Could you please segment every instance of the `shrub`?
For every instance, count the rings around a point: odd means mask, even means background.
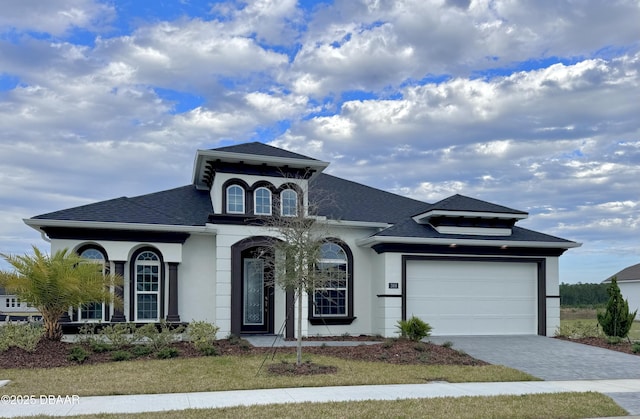
[[[453,346],[453,342],[451,341],[446,341],[442,343],[441,346],[445,348],[451,348]]]
[[[608,336],[607,339],[608,344],[612,345],[616,345],[622,342],[622,338],[617,336]]]
[[[135,345],[131,350],[132,354],[136,357],[140,357],[149,355],[153,352],[152,348],[146,345]]]
[[[133,332],[134,326],[126,323],[116,323],[106,326],[98,333],[102,336],[107,339],[114,349],[121,349],[126,347],[132,344],[134,340]]]
[[[98,353],[107,352],[113,350],[114,348],[112,344],[103,341],[97,340],[93,340],[89,345],[89,346],[94,353]]]
[[[207,356],[215,356],[219,355],[218,350],[215,346],[211,345],[205,345],[198,348],[198,349],[202,355]]]
[[[199,351],[203,353],[210,350],[209,348],[213,347],[219,327],[215,326],[214,324],[201,321],[192,321],[186,329],[186,332],[193,346]]]
[[[172,328],[166,321],[161,321],[158,329],[155,324],[149,323],[142,326],[135,330],[135,336],[139,342],[150,345],[154,351],[159,351],[170,346],[169,345],[177,340],[179,334],[185,330],[184,326],[180,326]]]
[[[114,361],[125,361],[129,360],[133,358],[133,354],[131,352],[124,350],[116,350],[118,351],[114,351],[111,355],[111,359]]]
[[[636,315],[637,311],[630,313],[627,301],[623,299],[615,277],[613,277],[607,289],[609,296],[605,312],[597,312],[597,319],[603,330],[607,336],[624,338],[627,337]]]
[[[640,353],[640,342],[634,342],[631,349],[633,353]]]
[[[160,359],[167,359],[177,357],[179,353],[177,349],[176,348],[168,347],[164,347],[157,352],[157,357]]]
[[[78,363],[78,364],[82,364],[89,356],[89,355],[85,349],[81,347],[77,346],[76,346],[71,349],[71,350],[67,358],[70,361]]]
[[[397,327],[401,336],[401,337],[409,339],[413,341],[419,341],[426,337],[430,335],[432,328],[429,324],[418,318],[413,315],[410,319],[406,320],[402,320],[398,321]]]
[[[21,323],[7,322],[2,326],[0,328],[0,352],[4,351],[13,346],[20,348],[28,352],[35,352],[37,345],[44,335],[44,328],[40,325],[33,323]]]

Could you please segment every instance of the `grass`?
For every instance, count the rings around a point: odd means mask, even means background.
[[[348,417],[369,418],[389,417],[394,418],[450,418],[454,419],[499,418],[576,418],[624,416],[628,414],[609,398],[599,393],[563,393],[561,394],[540,394],[517,396],[472,397],[394,400],[390,401],[331,402],[325,403],[299,403],[198,410],[193,409],[178,411],[131,414],[79,416],[73,418],[96,418],[111,419],[115,418],[142,419],[156,418],[162,419],[238,418],[257,417],[280,418],[296,418],[303,417],[307,419]]]
[[[593,325],[593,326],[597,325],[597,319],[596,314],[598,310],[593,308],[572,308],[569,307],[565,308],[561,308],[561,324],[572,325],[581,322],[584,324]],[[637,319],[633,324],[629,334],[629,338],[636,341],[640,339],[640,319]]]
[[[517,370],[501,366],[452,366],[396,365],[378,362],[349,361],[337,358],[313,355],[313,363],[336,366],[339,371],[335,374],[300,376],[276,376],[266,373],[266,365],[260,368],[265,356],[229,356],[182,359],[134,361],[47,369],[10,369],[2,371],[2,378],[12,380],[8,386],[0,388],[0,394],[73,394],[81,396],[101,395],[146,394],[232,390],[266,388],[421,383],[437,380],[444,380],[452,382],[524,381],[537,379]],[[295,355],[282,354],[270,362],[295,362]]]

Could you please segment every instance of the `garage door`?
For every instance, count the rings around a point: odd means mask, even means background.
[[[432,335],[486,335],[537,334],[537,263],[515,262],[453,261],[408,260],[406,268],[406,314],[408,318],[414,315],[429,323],[433,328]]]

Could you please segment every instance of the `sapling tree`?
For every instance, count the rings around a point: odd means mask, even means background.
[[[637,310],[631,313],[629,310],[628,301],[623,298],[617,283],[617,278],[613,277],[607,289],[609,296],[605,312],[597,312],[597,319],[606,336],[613,337],[623,338],[627,337],[631,328],[637,312]]]
[[[0,254],[13,268],[13,271],[0,271],[0,286],[4,288],[6,292],[17,295],[22,301],[26,301],[38,309],[42,315],[46,338],[52,340],[60,340],[62,336],[62,328],[59,322],[60,317],[72,307],[94,302],[104,302],[120,306],[123,302],[109,290],[115,286],[121,284],[123,278],[112,274],[104,275],[102,265],[89,262],[75,253],[66,249],[58,251],[51,256],[33,246],[33,254],[19,255],[10,255]]]

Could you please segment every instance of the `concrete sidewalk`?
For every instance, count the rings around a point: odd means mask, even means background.
[[[390,400],[414,398],[513,395],[591,391],[603,393],[628,394],[640,392],[640,379],[621,380],[540,381],[485,383],[452,383],[436,382],[425,384],[292,388],[192,393],[86,397],[74,397],[55,399],[43,399],[38,396],[23,404],[11,404],[3,398],[0,410],[0,417],[43,415],[59,416],[104,413],[129,413],[212,408],[283,403],[373,400]],[[640,414],[640,412],[630,412],[630,414]]]

